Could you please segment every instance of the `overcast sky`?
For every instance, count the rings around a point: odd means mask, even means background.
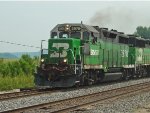
[[[144,2],[140,1],[136,2],[124,1],[126,2],[116,2],[112,1],[108,2],[97,1],[97,2],[90,1],[86,2],[87,1],[79,2],[81,1],[71,2],[66,1],[56,2],[51,1],[43,2],[28,2],[30,1],[22,2],[2,2],[1,0],[0,5],[0,40],[13,42],[30,45],[40,46],[40,40],[48,40],[50,34],[50,30],[56,25],[62,23],[80,23],[82,19],[84,24],[97,25],[101,27],[107,27],[110,29],[115,29],[119,31],[124,32],[129,34],[135,32],[137,26],[150,26],[150,1]],[[0,42],[0,52],[10,52],[33,51],[37,51],[40,49],[37,49],[26,47],[12,45],[6,44]]]

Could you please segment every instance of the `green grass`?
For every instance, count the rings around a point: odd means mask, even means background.
[[[15,89],[22,88],[34,87],[34,76],[32,75],[28,76],[30,75],[27,76],[23,75],[19,76],[13,77],[8,76],[4,77],[0,77],[0,91],[9,90]]]

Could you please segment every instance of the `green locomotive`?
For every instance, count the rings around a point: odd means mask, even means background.
[[[78,24],[67,23],[65,24],[58,24],[52,29],[50,38],[48,41],[48,45],[47,54],[43,53],[44,49],[41,48],[41,59],[40,64],[37,68],[37,72],[35,74],[35,84],[39,87],[69,87],[77,85],[91,85],[97,83],[106,81],[119,80],[123,79],[126,80],[132,78],[148,76],[150,69],[150,41],[130,35],[126,35],[122,32],[118,32],[115,30],[109,30],[106,28],[100,28],[97,26],[91,26],[80,23]]]

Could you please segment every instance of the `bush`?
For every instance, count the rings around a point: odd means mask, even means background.
[[[31,58],[29,55],[22,55],[22,57],[18,60],[9,60],[5,61],[5,59],[0,59],[0,90],[8,90],[16,88],[18,88],[33,87],[34,85],[34,81],[33,83],[34,78],[33,73],[37,63],[38,63],[38,57]]]
[[[22,56],[19,60],[13,61],[5,62],[2,60],[0,60],[0,76],[12,76],[14,77],[20,75],[32,75],[35,69],[36,65],[38,61],[38,58],[36,57],[32,58],[28,55],[22,55]]]

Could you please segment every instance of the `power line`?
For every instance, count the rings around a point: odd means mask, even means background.
[[[11,44],[19,46],[29,47],[34,48],[38,48],[38,49],[42,47],[32,46],[34,45],[29,45],[21,44],[13,42],[5,41],[0,40],[0,42],[4,43]]]

